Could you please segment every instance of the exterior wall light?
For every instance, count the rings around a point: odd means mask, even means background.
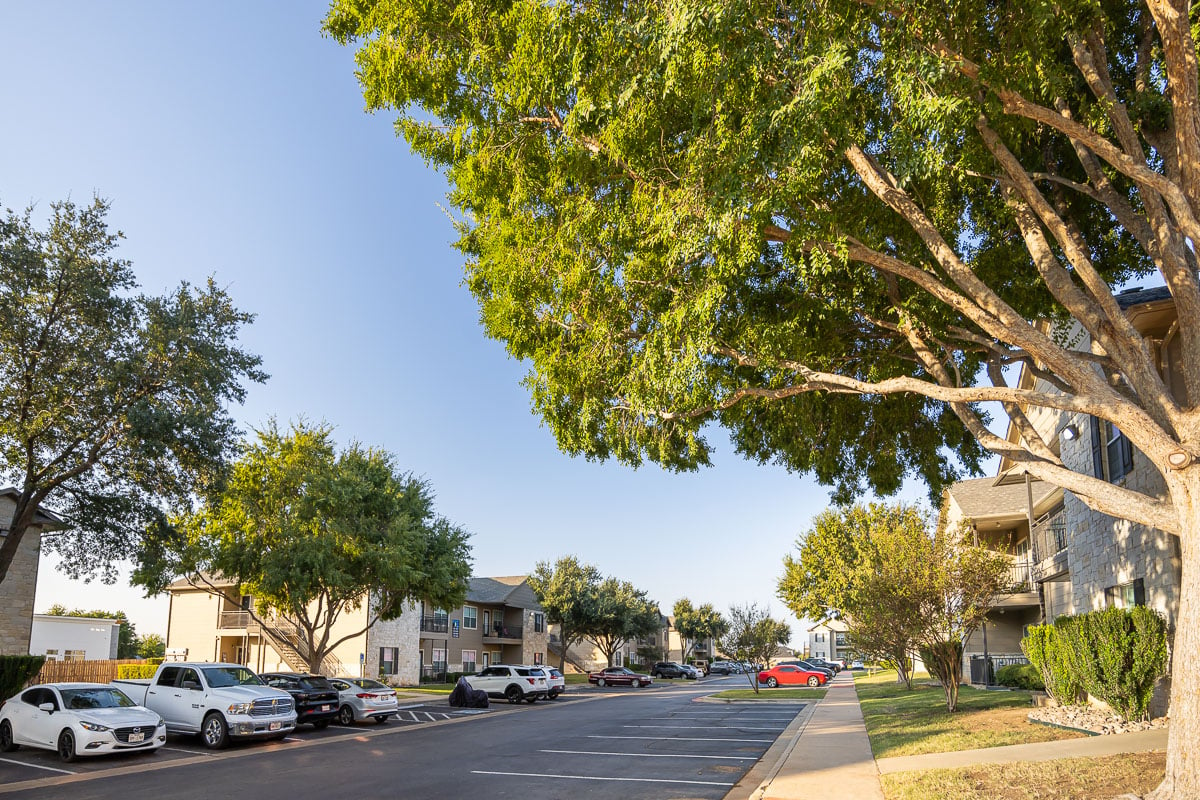
[[[1065,426],[1060,433],[1061,438],[1067,441],[1077,440],[1079,433],[1078,427],[1072,423]]]

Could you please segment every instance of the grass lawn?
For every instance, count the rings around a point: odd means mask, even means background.
[[[1025,691],[985,691],[964,686],[960,688],[958,710],[952,714],[946,711],[943,691],[940,687],[924,685],[925,678],[918,677],[911,692],[895,681],[895,671],[885,671],[872,676],[857,675],[855,684],[874,755],[879,758],[990,747],[1079,737],[1083,734],[1031,723],[1026,719],[1030,708],[1030,693]]]
[[[744,689],[726,690],[710,696],[719,699],[754,700],[768,700],[791,699],[818,700],[824,698],[826,689],[790,688],[777,688],[773,689],[763,688],[757,694],[751,689]]]
[[[571,674],[564,674],[565,681],[567,685],[588,684],[588,675],[585,673],[573,673]]]
[[[448,694],[454,689],[454,684],[444,684],[430,683],[428,684],[422,684],[418,687],[405,687],[397,688],[397,693],[416,694]]]
[[[1052,800],[1105,800],[1129,793],[1140,796],[1149,792],[1161,782],[1165,767],[1165,754],[1160,752],[1106,756],[1101,758],[1078,758],[1039,762],[980,765],[968,767],[882,775],[881,780],[886,800]]]

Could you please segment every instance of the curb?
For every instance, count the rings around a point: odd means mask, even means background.
[[[798,744],[820,700],[806,702],[805,707],[780,735],[776,741],[759,760],[725,796],[722,800],[760,800],[782,768]],[[729,703],[738,701],[711,701]],[[747,701],[753,703],[764,701]]]

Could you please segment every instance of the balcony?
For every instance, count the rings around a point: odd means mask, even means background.
[[[1053,557],[1065,550],[1067,545],[1066,536],[1066,520],[1065,509],[1061,508],[1040,518],[1034,523],[1031,537],[1035,562],[1040,562]]]
[[[1014,560],[1010,565],[1004,588],[994,600],[993,607],[1000,608],[1016,608],[1036,606],[1040,606],[1040,599],[1033,580],[1033,565],[1029,560]]]
[[[449,624],[448,617],[444,616],[432,615],[434,616],[422,616],[420,626],[421,632],[440,633],[447,633]]]
[[[250,612],[242,610],[237,611],[225,611],[219,613],[218,625],[218,629],[246,629],[250,623]]]
[[[507,640],[523,640],[523,629],[521,625],[511,625],[497,622],[492,624],[492,630],[488,631],[484,631],[483,636],[484,641],[489,643]]]

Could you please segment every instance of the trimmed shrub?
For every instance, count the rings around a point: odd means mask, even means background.
[[[0,656],[0,703],[19,692],[38,675],[45,661],[45,656],[17,655]]]
[[[1102,700],[1127,720],[1147,717],[1156,679],[1165,673],[1167,660],[1166,627],[1164,617],[1149,608],[1139,606],[1129,609],[1112,608],[1080,615],[1061,627],[1063,640],[1084,691]]]
[[[156,667],[164,662],[165,658],[163,657],[153,657],[145,659],[145,663]]]
[[[1028,690],[1043,690],[1045,686],[1038,668],[1031,664],[1012,664],[1000,668],[996,674],[996,681],[999,685]]]
[[[1069,649],[1063,643],[1062,629],[1071,624],[1072,617],[1061,617],[1054,624],[1031,626],[1021,643],[1022,650],[1033,666],[1039,673],[1045,691],[1061,705],[1071,705],[1080,703],[1082,689],[1077,672],[1073,667]]]
[[[117,679],[144,679],[153,678],[157,671],[157,665],[146,663],[144,664],[123,664],[117,665]]]

